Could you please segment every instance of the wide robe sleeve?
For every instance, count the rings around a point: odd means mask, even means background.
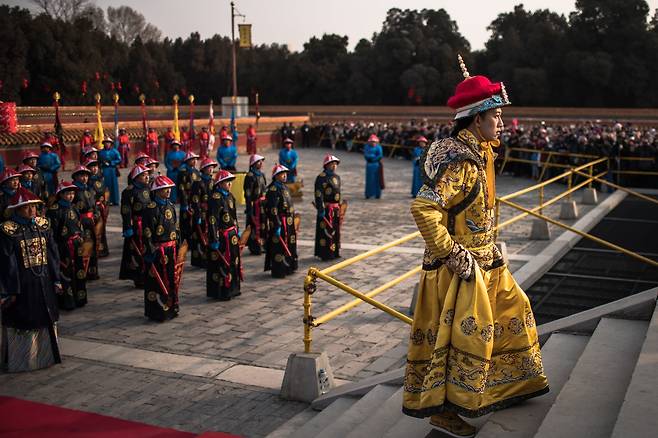
[[[453,246],[453,240],[444,224],[448,209],[462,198],[464,194],[469,192],[471,187],[476,183],[478,175],[476,165],[469,161],[452,162],[437,181],[433,189],[427,186],[423,186],[416,199],[412,202],[411,213],[428,248],[434,257],[441,258],[448,256]]]

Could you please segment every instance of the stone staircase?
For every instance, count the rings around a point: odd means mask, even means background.
[[[658,287],[650,290],[571,316],[538,327],[542,348],[542,357],[551,390],[548,394],[480,418],[466,420],[478,428],[477,438],[517,437],[558,438],[638,438],[658,436],[658,308],[656,304]],[[401,413],[403,368],[358,382],[341,386],[315,400],[311,406],[270,434],[268,438],[306,438],[310,437],[363,438],[390,438],[441,437],[446,436],[430,426],[428,421],[405,416]]]

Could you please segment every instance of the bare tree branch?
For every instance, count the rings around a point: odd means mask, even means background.
[[[138,36],[144,41],[158,41],[161,37],[161,31],[156,27],[151,24],[147,23],[143,15],[128,6],[121,6],[116,8],[108,7],[107,12],[108,26],[110,35],[123,43],[131,44]]]

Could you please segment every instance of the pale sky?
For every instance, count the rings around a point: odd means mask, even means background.
[[[460,31],[471,44],[473,49],[482,49],[490,33],[485,29],[499,13],[511,11],[516,4],[523,3],[527,10],[546,9],[566,15],[574,10],[575,0],[451,0],[400,0],[396,1],[384,0],[235,0],[237,10],[246,16],[244,22],[252,24],[253,43],[276,43],[287,44],[291,50],[301,50],[304,43],[314,36],[320,36],[325,33],[334,33],[348,36],[350,50],[362,38],[370,39],[373,33],[379,31],[387,11],[394,6],[403,9],[435,9],[444,8],[457,23]],[[191,32],[198,31],[203,40],[215,34],[230,35],[230,0],[95,0],[96,4],[103,8],[127,5],[140,12],[169,38],[187,37]],[[0,0],[0,3],[30,7],[30,0]],[[658,6],[658,0],[648,0],[651,17]],[[237,23],[243,22],[241,18],[237,18]]]

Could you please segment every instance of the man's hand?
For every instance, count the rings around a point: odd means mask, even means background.
[[[478,269],[477,264],[470,252],[457,242],[454,242],[451,252],[441,261],[448,267],[450,271],[458,275],[462,280],[469,281],[473,279],[475,275],[475,269]]]
[[[62,295],[63,293],[63,288],[61,283],[60,282],[56,282],[54,283],[55,293],[58,295]]]

